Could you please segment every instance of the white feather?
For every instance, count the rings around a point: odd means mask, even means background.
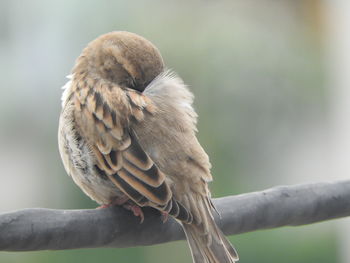
[[[197,115],[194,110],[192,105],[194,97],[187,87],[183,82],[181,78],[177,76],[174,72],[170,70],[166,70],[155,78],[146,88],[144,92],[145,95],[152,99],[157,107],[161,108],[165,107],[179,110],[179,116],[187,116],[187,118],[181,118],[181,120],[185,120],[192,128],[192,129],[196,131],[195,125],[197,121]]]
[[[73,74],[69,75],[66,77],[70,80],[61,88],[64,90],[61,97],[62,105],[63,108],[65,104],[68,97],[70,93],[70,91],[73,75],[71,75]]]

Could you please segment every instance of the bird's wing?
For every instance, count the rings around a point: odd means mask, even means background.
[[[157,109],[147,97],[141,93],[133,90],[123,89],[117,86],[102,81],[82,79],[73,81],[73,89],[75,108],[75,121],[82,136],[87,140],[96,159],[96,168],[102,175],[106,175],[113,183],[131,199],[141,206],[152,206],[176,216],[181,220],[187,221],[191,221],[191,214],[180,204],[173,199],[171,190],[166,180],[166,176],[156,165],[142,148],[135,134],[130,127],[130,123],[136,121],[142,121],[145,114],[154,114]]]

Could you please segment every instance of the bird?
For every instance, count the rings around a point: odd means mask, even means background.
[[[214,221],[213,214],[215,210],[208,184],[212,180],[210,159],[196,137],[197,115],[193,107],[193,95],[180,77],[174,72],[166,67],[159,51],[151,42],[134,33],[123,31],[114,31],[100,36],[88,44],[77,59],[69,77],[69,81],[63,86],[62,108],[59,120],[58,141],[61,158],[66,171],[83,192],[103,207],[121,205],[130,210],[143,221],[142,207],[150,207],[159,210],[165,221],[169,215],[182,225],[189,245],[194,263],[230,263],[238,261],[237,252]]]

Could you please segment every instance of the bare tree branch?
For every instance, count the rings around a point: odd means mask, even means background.
[[[91,210],[58,210],[35,208],[0,214],[0,250],[11,251],[51,250],[100,247],[126,247],[150,245],[184,239],[184,234],[179,224],[171,218],[163,224],[160,219],[159,213],[151,209],[145,209],[145,222],[140,225],[139,220],[128,211],[119,207],[114,208]],[[284,226],[297,226],[346,216],[350,216],[350,181],[340,181],[331,183],[320,183],[277,187],[263,191],[215,199],[214,201],[221,215],[221,220],[218,216],[215,220],[227,235],[242,233],[261,229],[274,228]]]

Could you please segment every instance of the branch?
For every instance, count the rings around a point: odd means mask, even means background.
[[[134,217],[130,212],[120,207],[106,209],[80,210],[56,210],[39,208],[22,210],[0,214],[0,250],[11,251],[55,250],[64,249],[102,247],[125,247],[150,245],[184,239],[184,234],[179,224],[170,217],[166,223],[162,223],[158,212],[154,210],[145,208],[145,220],[141,225],[138,218]],[[343,217],[350,215],[350,180],[330,183],[320,183],[277,187],[263,191],[215,199],[214,201],[222,218],[216,217],[217,223],[227,235],[242,233],[261,229],[274,228],[284,226],[295,226],[313,223],[326,220]]]

